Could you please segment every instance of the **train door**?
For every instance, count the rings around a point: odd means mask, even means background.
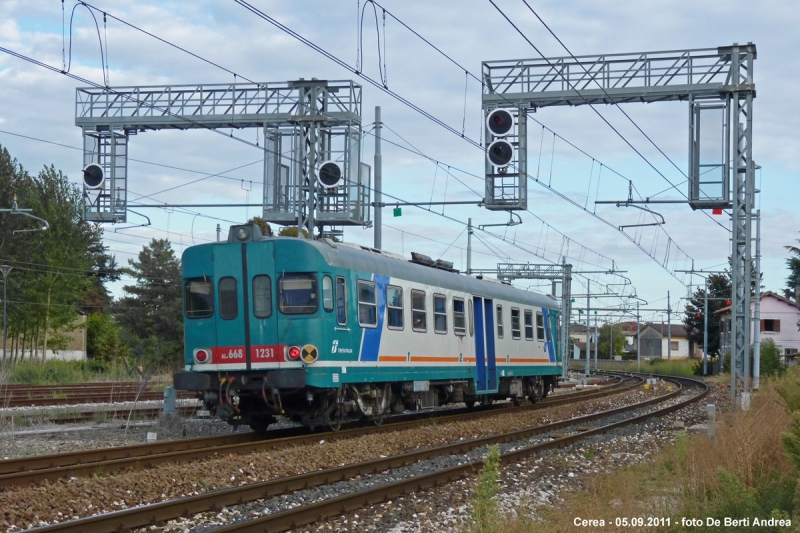
[[[479,297],[473,297],[474,308],[476,361],[476,393],[483,394],[496,391],[498,387],[497,382],[495,345],[494,330],[493,300]]]
[[[246,244],[246,267],[243,271],[243,279],[247,279],[247,290],[246,301],[248,305],[245,326],[248,332],[250,364],[255,370],[265,364],[282,362],[283,356],[283,350],[278,341],[278,334],[276,300],[273,290],[276,286],[273,243],[267,241]]]
[[[247,341],[246,308],[245,298],[247,293],[246,280],[243,276],[243,259],[245,255],[245,243],[240,245],[224,244],[214,246],[214,277],[216,285],[216,327],[217,341],[214,356],[216,362],[231,369],[249,369],[250,365],[247,357],[249,345]],[[241,248],[241,253],[232,253],[234,248]]]

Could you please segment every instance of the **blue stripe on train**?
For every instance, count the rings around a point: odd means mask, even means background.
[[[364,334],[360,358],[361,361],[378,361],[378,357],[386,307],[386,287],[389,281],[389,277],[384,275],[373,274],[373,281],[376,283],[378,324],[377,328],[364,328]]]
[[[556,362],[556,358],[553,341],[552,334],[551,325],[549,317],[549,310],[543,307],[543,319],[545,328],[545,332],[546,344],[550,362],[552,363]]]

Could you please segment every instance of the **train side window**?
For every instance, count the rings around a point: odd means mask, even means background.
[[[331,312],[334,306],[333,301],[334,301],[333,294],[333,286],[331,276],[325,275],[322,280],[322,293],[323,309],[327,312]]]
[[[279,309],[284,314],[313,314],[318,310],[317,279],[315,275],[308,273],[286,273],[281,275],[278,281],[279,301]]]
[[[403,304],[403,291],[401,287],[388,285],[386,289],[387,317],[387,326],[389,329],[402,330],[404,327]]]
[[[470,337],[474,337],[474,317],[473,302],[471,298],[468,302],[469,316],[469,333]]]
[[[545,341],[545,328],[543,314],[537,312],[536,317],[537,341]]]
[[[511,308],[511,319],[512,339],[520,339],[520,310],[517,308]]]
[[[253,277],[252,284],[253,313],[256,318],[269,318],[272,314],[271,287],[271,280],[269,276],[265,275],[258,275]]]
[[[190,278],[185,281],[184,292],[185,311],[186,317],[190,319],[201,318],[207,318],[213,316],[214,306],[214,302],[213,285],[211,281],[204,277],[202,278]]]
[[[532,310],[525,310],[524,312],[525,340],[533,340],[533,327]]]
[[[504,333],[503,320],[502,305],[497,305],[496,308],[497,333],[497,338],[503,338]]]
[[[462,336],[466,334],[466,326],[465,307],[464,300],[460,298],[453,298],[453,328],[456,335]]]
[[[411,290],[411,299],[413,330],[419,332],[423,332],[427,331],[425,296],[425,292],[418,290]]]
[[[222,319],[229,320],[236,319],[238,315],[238,306],[237,283],[235,278],[231,277],[225,277],[220,279],[218,284],[219,298],[219,311]]]
[[[377,300],[376,287],[374,282],[359,280],[357,284],[358,289],[357,293],[358,297],[358,321],[361,326],[373,327],[377,327]]]
[[[435,333],[446,334],[447,332],[447,319],[446,296],[438,294],[433,294],[434,320],[434,329]]]
[[[347,307],[346,284],[344,277],[336,277],[336,314],[337,324],[342,326],[347,324]]]

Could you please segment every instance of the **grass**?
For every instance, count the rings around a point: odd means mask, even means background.
[[[0,376],[0,384],[21,384],[36,385],[69,384],[89,382],[118,381],[133,381],[138,380],[139,376],[132,372],[130,368],[120,363],[113,364],[97,361],[72,361],[48,360],[44,362],[37,360],[26,360],[12,364],[8,364]],[[172,381],[167,377],[157,376],[153,381]]]
[[[687,377],[692,377],[694,373],[693,367],[696,361],[692,359],[677,359],[669,361],[665,359],[653,359],[647,362],[642,361],[641,366],[641,372]],[[621,364],[601,360],[598,362],[599,368],[624,372],[637,372],[637,361],[627,361]]]
[[[800,469],[800,414],[792,415],[782,392],[787,386],[779,380],[766,380],[760,392],[754,397],[749,411],[729,413],[718,421],[715,438],[704,434],[681,434],[673,446],[667,446],[647,462],[590,478],[585,489],[560,494],[565,500],[559,504],[530,511],[521,508],[518,519],[502,519],[504,533],[527,533],[575,531],[574,517],[605,518],[606,524],[600,531],[630,531],[637,530],[678,532],[691,531],[731,531],[724,524],[724,518],[752,518],[767,519],[773,517],[789,519],[796,525],[800,516],[800,479],[795,461]],[[617,526],[613,523],[614,517],[670,518],[670,524],[644,528]],[[735,529],[768,532],[791,531],[797,530],[776,526]],[[681,517],[702,519],[702,528],[681,524]],[[796,445],[794,457],[786,453],[792,450],[780,442],[792,439]],[[706,525],[706,517],[720,519],[720,527]],[[790,398],[800,395],[800,391],[793,389],[788,393]],[[791,379],[800,379],[799,369]]]

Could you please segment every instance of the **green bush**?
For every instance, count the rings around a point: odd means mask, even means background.
[[[475,491],[469,525],[469,531],[473,533],[500,533],[500,515],[495,497],[498,489],[497,482],[499,478],[499,465],[500,451],[498,445],[488,447],[488,454],[484,462],[484,466],[478,475],[478,484]]]
[[[136,379],[123,364],[114,364],[102,361],[64,361],[51,359],[44,362],[37,360],[29,360],[18,362],[8,366],[8,383],[37,385],[78,383],[96,381],[115,381]]]
[[[781,361],[780,349],[771,338],[762,340],[760,348],[761,355],[759,368],[761,376],[769,376],[782,375],[786,371],[786,367]]]

